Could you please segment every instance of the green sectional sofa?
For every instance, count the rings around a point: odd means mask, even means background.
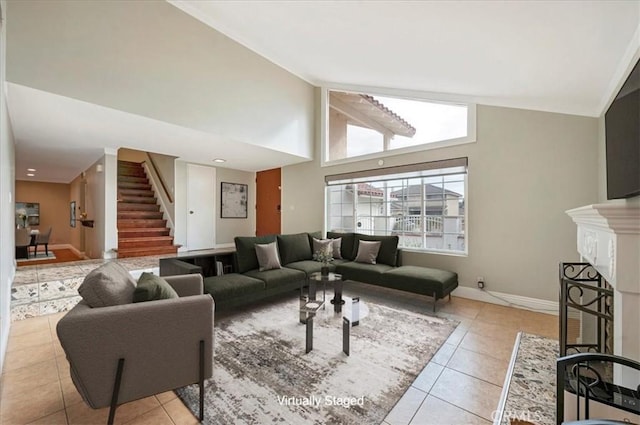
[[[313,238],[321,239],[321,232],[253,237],[236,237],[235,272],[218,276],[204,277],[204,290],[213,296],[217,309],[229,308],[256,301],[260,299],[300,288],[311,274],[321,271],[322,263],[313,260]],[[450,294],[458,285],[457,274],[453,272],[417,266],[403,266],[399,264],[400,253],[397,236],[373,236],[355,233],[343,233],[327,232],[327,238],[334,239],[341,238],[340,252],[342,259],[335,259],[329,264],[330,270],[342,274],[344,280],[351,280],[434,297],[433,310],[435,312],[436,302]],[[283,268],[260,271],[255,245],[272,243],[276,241],[280,262]],[[381,242],[375,265],[355,261],[360,241],[377,241]]]

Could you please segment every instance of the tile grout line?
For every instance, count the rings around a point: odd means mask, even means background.
[[[472,415],[488,422],[491,423],[491,420],[485,418],[475,413],[456,405],[451,403],[448,401],[434,395],[431,396],[435,398],[450,405],[466,412]]]

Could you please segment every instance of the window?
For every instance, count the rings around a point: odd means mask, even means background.
[[[458,158],[449,160],[409,165],[330,176],[326,176],[326,187],[327,204],[326,225],[327,231],[344,232],[356,232],[371,235],[399,235],[399,248],[457,254],[467,254],[466,225],[466,198],[467,158]]]
[[[475,105],[459,104],[422,100],[412,100],[395,97],[333,90],[327,90],[325,102],[327,120],[324,141],[324,162],[346,161],[381,156],[391,150],[394,154],[475,141]]]

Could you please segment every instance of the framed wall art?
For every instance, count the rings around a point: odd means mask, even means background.
[[[76,201],[71,201],[70,204],[70,226],[72,227],[76,227]]]
[[[235,183],[221,182],[221,218],[248,218],[248,213],[247,205],[248,201],[248,185]]]

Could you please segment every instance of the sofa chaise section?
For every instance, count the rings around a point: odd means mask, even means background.
[[[205,292],[212,295],[219,309],[227,308],[253,302],[263,298],[295,290],[305,285],[312,274],[321,271],[323,263],[313,260],[313,238],[320,239],[322,235],[318,232],[252,237],[238,237],[234,239],[236,250],[235,256],[236,273],[204,278]],[[343,259],[334,259],[329,265],[330,270],[341,274],[344,280],[351,280],[434,297],[434,310],[437,300],[449,295],[458,285],[457,274],[449,271],[419,266],[400,266],[399,236],[377,236],[354,233],[327,232],[327,239],[341,239],[340,253]],[[278,254],[281,268],[269,270],[260,270],[260,266],[256,253],[256,244],[267,244],[277,242]],[[360,241],[380,241],[380,247],[374,264],[356,262]]]
[[[458,285],[458,278],[456,273],[449,271],[431,268],[414,266],[401,266],[384,272],[381,277],[381,285],[389,288],[401,290],[423,295],[429,295],[434,298],[433,311],[435,311],[437,300],[441,299],[448,295],[450,297],[452,292]]]

